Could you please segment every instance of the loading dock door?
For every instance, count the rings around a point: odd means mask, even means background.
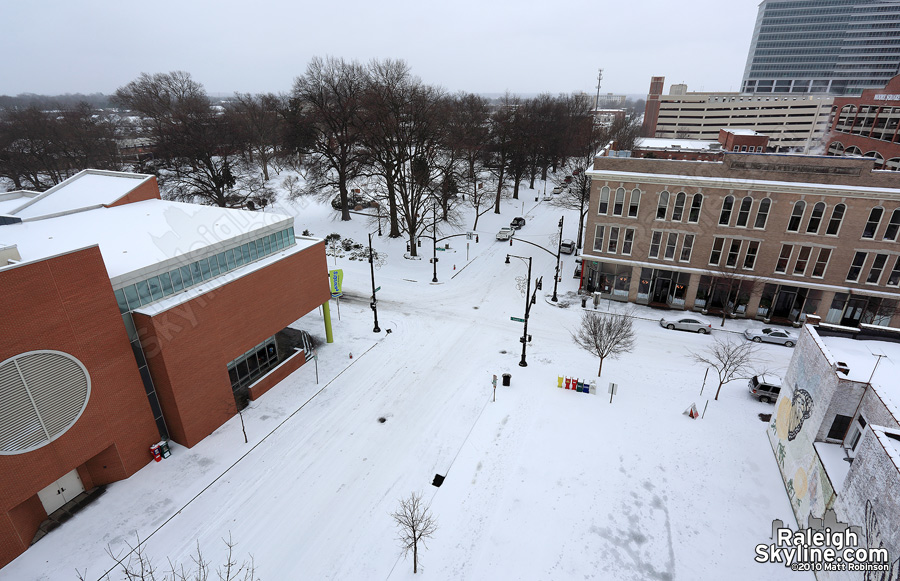
[[[42,490],[37,493],[48,515],[56,510],[85,490],[82,482],[76,470],[73,470]]]

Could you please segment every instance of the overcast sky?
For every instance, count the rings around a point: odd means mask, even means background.
[[[760,0],[593,0],[544,0],[463,0],[439,2],[400,0],[329,2],[301,2],[286,0],[156,0],[149,2],[94,0],[8,0],[0,11],[4,25],[0,40],[0,94],[110,93],[145,72],[187,71],[211,93],[287,91],[313,55],[328,55],[365,61],[375,58],[404,59],[424,81],[455,91],[483,93],[596,92],[597,70],[603,68],[602,93],[646,94],[651,76],[666,76],[666,84],[686,82],[690,90],[738,91]]]

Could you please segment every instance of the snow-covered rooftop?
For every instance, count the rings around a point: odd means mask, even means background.
[[[749,136],[764,135],[763,134],[751,129],[742,128],[738,128],[724,127],[723,130],[734,135],[751,135]]]
[[[38,260],[98,244],[111,279],[230,239],[244,237],[254,230],[281,223],[287,228],[293,224],[293,218],[278,214],[197,205],[153,199],[108,208],[103,207],[50,218],[0,226],[0,238],[4,243],[17,245],[23,261]]]
[[[681,151],[720,150],[722,145],[717,141],[692,140],[688,139],[650,138],[641,138],[634,149],[673,149]]]
[[[822,341],[836,360],[847,364],[850,372],[845,376],[850,380],[864,383],[869,381],[892,415],[900,422],[900,387],[897,380],[900,375],[900,344],[874,340],[859,340],[835,337],[821,337]]]
[[[148,180],[153,179],[150,175],[90,170],[85,170],[35,197],[24,201],[8,212],[24,219],[50,215],[114,203]]]
[[[21,191],[17,191],[13,192],[5,193],[0,194],[0,215],[11,215],[12,211],[22,206],[38,194],[33,192]]]

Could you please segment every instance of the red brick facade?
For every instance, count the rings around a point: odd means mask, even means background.
[[[233,281],[196,298],[153,316],[135,312],[134,317],[172,439],[190,448],[237,413],[227,370],[227,363],[330,299],[323,241],[314,246]]]
[[[127,477],[149,462],[148,446],[159,438],[99,249],[91,248],[0,271],[0,285],[4,290],[4,316],[0,318],[0,361],[34,350],[58,350],[76,358],[87,368],[91,383],[89,400],[83,414],[69,430],[52,442],[32,452],[0,456],[0,566],[5,565],[28,547],[37,528],[46,515],[36,493],[73,469],[78,469],[87,487]]]
[[[876,158],[876,169],[900,170],[900,74],[892,79],[883,89],[864,90],[860,96],[834,98],[831,130],[826,151],[830,155],[861,155]]]
[[[153,199],[161,199],[159,191],[156,177],[152,176],[150,179],[143,183],[123,197],[106,207],[113,207],[135,202]]]

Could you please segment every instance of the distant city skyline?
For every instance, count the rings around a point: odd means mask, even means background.
[[[757,14],[758,0],[734,0],[726,6],[711,0],[690,0],[680,3],[651,0],[602,7],[584,0],[564,0],[552,8],[536,2],[462,2],[423,7],[408,0],[392,0],[378,4],[352,2],[335,12],[333,5],[304,5],[274,0],[253,3],[161,0],[152,6],[88,0],[78,3],[17,3],[4,10],[6,25],[0,47],[8,57],[0,68],[0,94],[112,93],[141,74],[186,70],[212,95],[288,91],[312,57],[327,55],[366,62],[374,58],[404,59],[422,80],[452,92],[537,94],[584,92],[595,95],[598,69],[604,69],[601,92],[645,96],[651,76],[665,76],[668,83],[687,83],[690,90],[738,91]]]

